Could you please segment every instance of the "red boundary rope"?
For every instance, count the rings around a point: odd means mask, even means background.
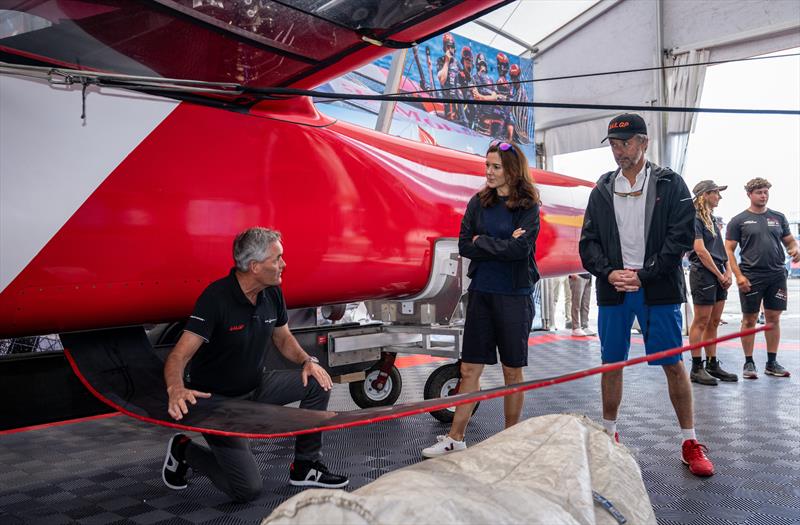
[[[514,385],[498,387],[489,390],[455,395],[450,397],[439,398],[442,402],[432,405],[429,400],[388,407],[378,407],[339,413],[344,414],[364,413],[366,417],[362,419],[298,430],[264,434],[244,433],[200,428],[147,417],[133,413],[107,399],[88,382],[81,372],[67,349],[65,354],[73,370],[89,391],[102,401],[128,416],[147,422],[172,428],[210,434],[259,439],[286,437],[318,432],[335,430],[371,424],[438,410],[460,405],[477,402],[568,382],[594,375],[621,369],[625,367],[666,358],[709,345],[754,334],[772,329],[772,324],[742,331],[698,343],[670,349],[620,362],[607,364],[550,378],[533,380]],[[368,417],[369,412],[381,412],[380,416]]]

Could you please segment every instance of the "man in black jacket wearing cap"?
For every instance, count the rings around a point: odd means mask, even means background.
[[[644,159],[648,141],[646,124],[640,115],[624,114],[609,121],[607,136],[618,169],[603,175],[591,192],[585,214],[579,248],[583,266],[597,278],[598,325],[603,363],[621,362],[627,359],[630,346],[630,331],[635,315],[642,329],[647,355],[682,345],[681,305],[685,300],[685,285],[681,262],[683,255],[693,246],[695,213],[690,193],[683,179],[668,168],[662,168]],[[662,366],[667,378],[669,394],[682,431],[682,460],[696,476],[711,476],[714,472],[714,466],[704,453],[706,447],[697,441],[694,431],[692,389],[681,354],[649,363]],[[601,380],[604,428],[617,439],[616,420],[622,397],[622,369],[604,373]]]

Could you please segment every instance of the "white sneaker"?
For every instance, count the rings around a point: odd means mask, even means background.
[[[445,455],[454,452],[455,452],[467,449],[465,441],[458,441],[446,436],[439,435],[437,438],[437,443],[422,450],[422,455],[427,458],[431,458]]]
[[[583,329],[579,328],[577,329],[573,329],[571,333],[572,336],[579,337],[584,337],[587,335],[585,331]]]
[[[587,327],[588,328],[583,328],[583,332],[584,331],[586,336],[593,336],[597,335],[597,332],[592,329]]]

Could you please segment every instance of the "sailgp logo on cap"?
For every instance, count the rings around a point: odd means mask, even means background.
[[[626,121],[616,122],[618,121],[612,121],[609,126],[608,129],[610,130],[620,128],[625,128],[629,126],[630,126],[630,122]]]

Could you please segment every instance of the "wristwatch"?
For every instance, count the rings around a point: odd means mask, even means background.
[[[319,364],[319,359],[316,357],[312,356],[308,356],[303,362],[301,366],[303,367],[309,362],[316,363],[314,364]]]

